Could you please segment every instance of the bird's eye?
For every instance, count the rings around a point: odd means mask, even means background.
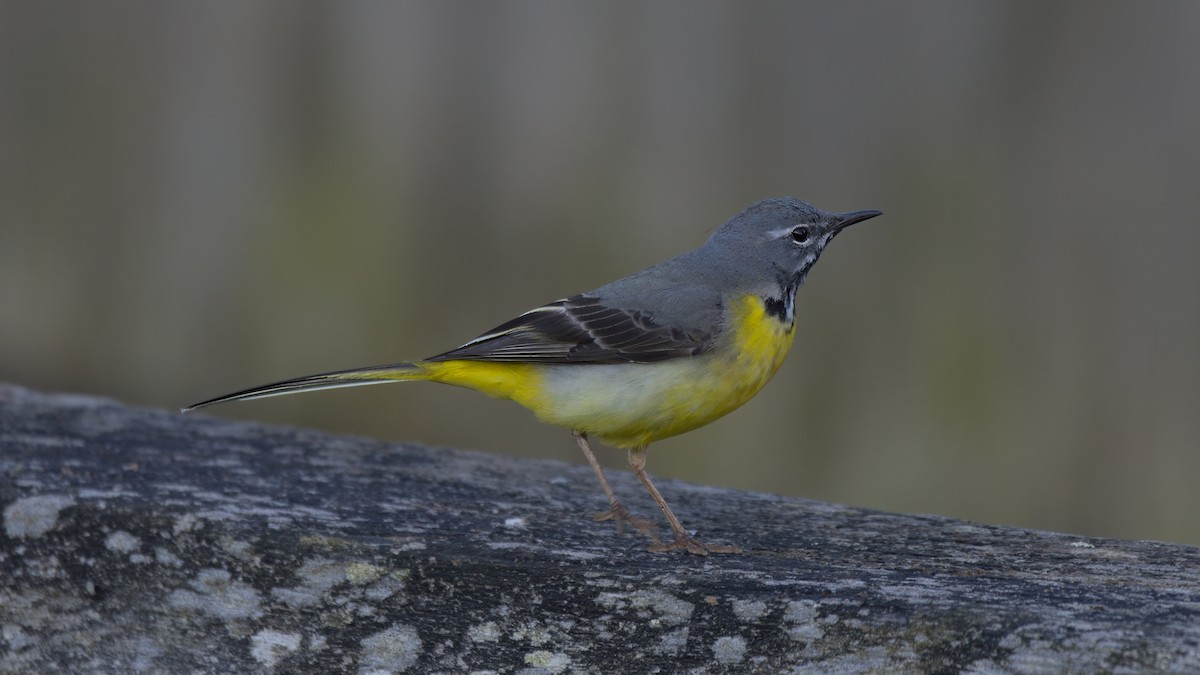
[[[805,243],[810,237],[810,228],[803,226],[799,226],[792,230],[791,236],[796,243]]]

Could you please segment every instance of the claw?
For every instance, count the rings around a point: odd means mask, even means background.
[[[599,522],[610,520],[615,521],[619,533],[623,534],[626,523],[635,530],[652,540],[657,545],[661,545],[654,522],[647,519],[634,516],[627,511],[620,503],[616,503],[607,510],[594,514],[594,519]]]

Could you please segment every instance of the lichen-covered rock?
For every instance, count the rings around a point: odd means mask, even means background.
[[[42,394],[0,385],[0,672],[493,672],[497,673],[979,671],[1200,671],[1200,549],[1167,544],[1112,541],[976,525],[940,518],[902,516],[664,481],[662,487],[686,522],[705,525],[704,537],[741,544],[744,555],[700,557],[646,553],[643,541],[585,517],[603,505],[587,467],[383,443],[129,407],[100,399]],[[654,507],[629,475],[611,477],[630,505],[650,516]]]

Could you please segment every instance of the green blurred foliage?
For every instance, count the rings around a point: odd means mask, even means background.
[[[714,425],[653,447],[649,469],[658,475],[877,507],[1092,534],[1200,543],[1200,359],[1200,227],[1200,40],[1200,3],[1166,2],[456,2],[0,2],[0,378],[46,389],[92,392],[170,408],[237,388],[311,372],[426,356],[447,349],[536,304],[585,290],[699,244],[714,227],[757,198],[791,194],[830,210],[881,209],[887,214],[840,237],[800,291],[798,341],[788,364],[755,401]],[[434,385],[399,385],[233,404],[214,414],[451,446],[577,460],[567,432],[543,427],[514,405]]]

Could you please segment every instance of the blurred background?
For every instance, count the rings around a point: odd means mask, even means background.
[[[799,292],[796,348],[778,376],[746,407],[704,429],[653,446],[648,467],[653,475],[872,507],[1079,533],[1200,543],[1200,134],[1200,3],[1182,2],[502,2],[29,2],[0,1],[0,380],[51,390],[93,393],[170,409],[239,388],[308,373],[427,356],[453,347],[526,309],[606,282],[693,247],[737,211],[762,197],[794,195],[828,210],[882,209],[886,214],[840,236]],[[540,426],[524,409],[463,390],[412,383],[231,404],[211,414],[432,444],[581,462],[567,431]],[[623,466],[622,453],[603,450],[607,465]]]

